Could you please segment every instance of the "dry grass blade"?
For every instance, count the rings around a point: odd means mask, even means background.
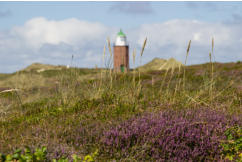
[[[133,56],[133,63],[134,65],[133,66],[135,67],[135,61],[136,53],[136,49],[134,48],[132,56]],[[133,84],[135,88],[135,69],[134,67],[133,76]]]
[[[100,82],[99,91],[100,91],[102,84],[103,75],[102,77],[103,74],[103,70],[101,68],[101,73],[100,78],[101,76]],[[106,46],[104,45],[103,53],[102,64],[103,64],[105,60]]]
[[[158,69],[160,70],[164,69],[162,68],[166,66],[168,62],[166,62]]]
[[[214,38],[212,38],[212,54],[210,51],[209,55],[211,67],[211,82],[210,89],[209,94],[210,92],[210,96],[211,102],[213,99],[213,86],[214,82],[213,84],[214,78],[213,74],[214,68],[213,67],[212,56],[214,49]]]
[[[19,89],[9,89],[7,90],[1,91],[0,94],[2,93],[13,92],[19,91]]]
[[[108,62],[108,68],[110,69],[110,73],[111,73],[112,65],[113,67],[113,63],[112,59],[113,61],[113,56],[111,46],[109,37],[108,36],[107,41],[110,55]]]
[[[141,56],[142,56],[146,45],[147,39],[148,38],[146,38],[143,44],[141,52]]]
[[[180,87],[181,77],[180,79],[181,71],[180,73],[181,67],[181,65],[179,65],[178,69],[177,80],[179,77],[179,80],[176,84],[174,93],[173,98],[173,102],[172,100],[173,104],[175,101],[177,92]]]
[[[212,52],[213,54],[214,46],[214,38],[212,38]]]
[[[211,52],[209,52],[210,64],[212,61],[212,56]]]
[[[8,93],[12,93],[16,94],[17,97],[19,101],[19,103],[22,107],[22,101],[18,93],[18,92],[21,90],[16,88],[14,89],[10,89],[1,91],[0,94]]]
[[[103,55],[103,63],[105,59],[106,47],[104,44]]]
[[[184,95],[187,97],[188,97],[187,103],[192,102],[196,104],[200,104],[198,105],[203,104],[206,106],[209,106],[209,104],[208,104],[204,101],[200,100],[196,100],[198,99],[192,97],[187,94]]]
[[[170,69],[168,68],[167,67],[165,74],[165,75],[162,80],[160,88],[160,94],[162,92],[163,86],[164,86],[167,75]]]
[[[112,74],[112,55],[113,57],[112,53],[110,41],[109,37],[108,36],[107,41],[110,54],[109,65],[109,69],[110,83],[110,87],[112,88],[113,79]]]
[[[135,61],[136,53],[136,49],[134,48],[132,56],[133,56],[133,63],[135,66]]]
[[[111,57],[112,57],[112,53],[110,40],[111,39],[107,38],[108,46]]]

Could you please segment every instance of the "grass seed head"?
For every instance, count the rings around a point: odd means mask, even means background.
[[[188,54],[190,49],[191,41],[190,39],[187,49],[187,56]]]
[[[148,38],[146,38],[143,44],[141,54],[141,58],[142,56],[146,45],[147,39]]]

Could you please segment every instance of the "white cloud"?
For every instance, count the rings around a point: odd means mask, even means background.
[[[104,38],[105,34],[108,30],[108,28],[103,25],[99,23],[92,23],[84,21],[81,21],[77,19],[73,18],[60,21],[48,20],[42,17],[38,17],[40,18],[36,18],[32,19],[25,23],[25,25],[21,27],[16,27],[12,29],[11,33],[16,36],[21,38],[27,43],[33,47],[35,48],[39,48],[45,43],[54,44],[56,45],[63,42],[64,43],[76,46],[76,45],[80,46],[84,46],[94,40],[100,40]]]
[[[194,34],[200,33],[199,34],[199,40],[195,41],[201,45],[205,45],[210,41],[212,37],[215,37],[217,41],[216,42],[217,45],[225,44],[229,44],[228,45],[232,43],[231,40],[232,42],[231,36],[235,33],[232,30],[231,26],[226,26],[222,24],[216,23],[208,23],[195,21],[185,20],[172,20],[164,23],[154,24],[146,24],[140,27],[140,33],[141,39],[138,40],[141,44],[144,36],[148,36],[152,42],[152,45],[156,44],[156,47],[165,46],[163,45],[172,44],[170,43],[180,46],[187,43],[190,39],[194,40]]]
[[[39,18],[34,18],[28,21],[22,26],[17,26],[7,31],[0,31],[0,72],[12,72],[24,67],[33,62],[38,62],[54,64],[69,64],[73,54],[74,56],[74,62],[76,66],[85,67],[95,67],[95,65],[101,66],[103,47],[108,36],[110,36],[112,43],[119,28],[111,28],[100,23],[83,21],[73,18],[58,21],[56,20],[49,20],[40,16]],[[211,50],[211,40],[213,36],[215,40],[215,55],[216,61],[226,62],[233,61],[242,60],[242,55],[240,51],[242,51],[241,40],[242,37],[241,24],[234,24],[212,23],[202,22],[195,20],[171,20],[164,23],[144,24],[135,29],[124,31],[127,35],[130,46],[130,56],[134,47],[139,52],[145,38],[148,38],[147,44],[142,62],[145,63],[151,60],[155,57],[167,58],[174,57],[180,61],[184,61],[188,42],[191,38],[192,41],[190,54],[188,60],[189,64],[209,62],[208,54]],[[133,68],[132,57],[130,57],[130,63]]]
[[[83,21],[73,18],[63,20],[59,21],[53,20],[48,20],[43,17],[37,17],[39,18],[34,18],[28,21],[22,26],[16,26],[8,31],[2,32],[0,30],[0,72],[12,72],[20,69],[14,69],[12,65],[17,64],[22,68],[28,65],[33,62],[38,62],[54,64],[69,64],[72,55],[77,56],[74,58],[79,58],[79,66],[88,66],[92,65],[91,60],[92,60],[99,55],[105,42],[107,36],[113,33],[111,29],[100,23]],[[90,57],[90,51],[93,54]],[[98,64],[97,60],[95,64]]]
[[[138,40],[139,46],[142,46],[145,37],[148,37],[147,50],[147,56],[146,61],[150,60],[156,56],[165,58],[174,57],[181,61],[185,59],[186,50],[189,40],[192,40],[191,49],[188,63],[192,64],[197,63],[201,63],[205,62],[209,60],[208,54],[211,50],[211,41],[213,36],[215,40],[215,51],[216,61],[232,61],[241,60],[242,56],[240,52],[242,49],[241,44],[239,41],[242,36],[241,25],[232,24],[212,23],[188,20],[172,20],[163,23],[149,24],[145,24],[140,27],[137,32],[138,34],[134,35]],[[237,50],[233,53],[229,52],[233,49],[238,49],[238,46],[240,50]]]

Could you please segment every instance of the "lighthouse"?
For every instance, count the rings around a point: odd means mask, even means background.
[[[129,47],[127,42],[126,35],[120,29],[120,32],[118,32],[114,46],[114,70],[118,72],[125,72],[129,71]]]

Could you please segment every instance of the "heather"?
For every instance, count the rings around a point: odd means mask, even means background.
[[[36,149],[46,148],[45,161],[64,159],[72,160],[75,154],[79,160],[92,155],[98,150],[98,155],[94,157],[98,161],[210,161],[241,160],[241,96],[242,66],[241,62],[233,63],[219,63],[211,62],[206,64],[186,66],[164,70],[152,70],[143,72],[133,69],[128,73],[115,73],[109,69],[82,69],[76,68],[48,69],[42,72],[38,72],[34,69],[23,70],[12,74],[0,74],[0,153],[6,155],[12,155],[20,149],[24,157],[30,155],[34,158],[34,153]],[[30,151],[24,152],[25,148],[29,148]]]
[[[237,117],[234,116],[229,118],[221,112],[214,111],[202,108],[197,110],[187,110],[184,112],[165,111],[157,114],[150,113],[138,117],[132,118],[116,126],[111,127],[109,131],[104,132],[104,138],[102,138],[104,152],[108,155],[116,158],[129,157],[142,161],[150,160],[167,161],[217,161],[222,160],[222,147],[220,146],[220,142],[226,139],[224,132],[229,128],[235,125],[241,125],[241,120]]]

